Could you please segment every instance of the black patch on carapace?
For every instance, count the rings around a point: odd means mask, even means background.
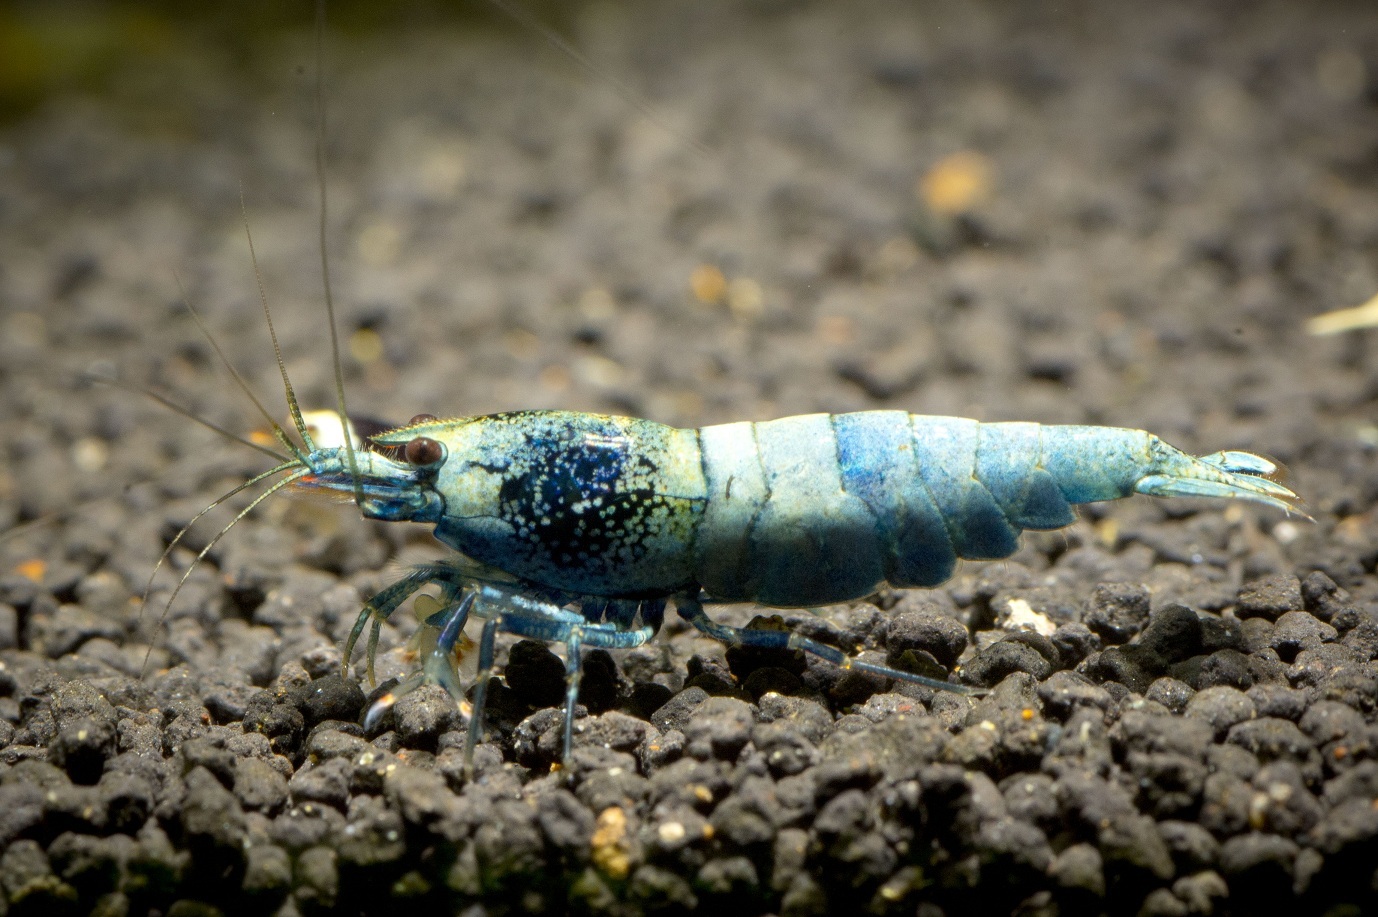
[[[519,540],[529,548],[531,557],[564,567],[577,567],[591,571],[634,562],[645,555],[646,518],[665,499],[649,486],[659,471],[653,460],[637,452],[622,430],[610,424],[606,430],[543,431],[528,438],[526,451],[502,472],[505,477],[499,493],[500,515],[516,529]]]

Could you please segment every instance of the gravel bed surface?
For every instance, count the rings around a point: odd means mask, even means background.
[[[363,523],[351,508],[272,498],[210,549],[169,605],[175,581],[246,501],[236,498],[199,521],[139,601],[165,545],[216,497],[266,466],[255,454],[94,375],[156,388],[208,421],[239,433],[264,426],[181,307],[180,281],[228,356],[280,414],[276,372],[240,223],[241,191],[284,353],[304,405],[334,403],[315,238],[310,14],[297,26],[220,44],[183,30],[178,49],[120,57],[97,90],[56,94],[0,131],[0,642],[0,896],[10,913],[509,913],[1041,914],[1362,914],[1378,908],[1378,331],[1308,338],[1306,318],[1378,292],[1378,18],[1368,4],[965,4],[916,12],[902,2],[664,3],[561,7],[552,22],[657,114],[653,119],[531,33],[489,18],[455,21],[418,10],[415,22],[329,33],[331,252],[352,411],[390,419],[550,407],[632,414],[681,425],[865,409],[1148,428],[1188,451],[1258,450],[1286,463],[1315,523],[1250,507],[1142,498],[1088,508],[1068,530],[1035,536],[1009,561],[964,564],[948,584],[824,610],[779,612],[784,625],[881,660],[992,689],[979,699],[896,684],[788,653],[730,652],[676,622],[638,651],[588,654],[572,761],[557,765],[562,662],[542,644],[505,640],[474,780],[463,777],[461,715],[438,687],[409,694],[370,732],[358,725],[372,693],[359,662],[340,679],[340,646],[364,598],[413,562],[443,555],[422,527]],[[379,678],[405,674],[414,619],[404,610],[383,630]],[[975,196],[957,213],[936,204],[965,181]],[[771,609],[713,609],[737,625]]]

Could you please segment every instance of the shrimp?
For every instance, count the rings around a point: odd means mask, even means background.
[[[462,705],[465,695],[454,659],[455,646],[469,618],[482,619],[475,693],[466,744],[467,762],[481,734],[484,698],[498,631],[566,645],[563,755],[570,754],[582,648],[628,648],[643,644],[658,632],[669,600],[683,619],[708,636],[733,646],[801,650],[841,666],[947,691],[977,693],[970,688],[863,661],[795,632],[731,627],[713,620],[703,606],[720,602],[749,602],[786,609],[860,599],[883,587],[932,587],[949,579],[958,559],[991,560],[1013,555],[1023,530],[1055,530],[1075,521],[1073,505],[1140,495],[1248,500],[1289,512],[1297,511],[1297,495],[1274,479],[1279,466],[1262,456],[1236,450],[1192,457],[1145,431],[1110,427],[997,423],[887,411],[809,415],[683,430],[641,419],[561,411],[529,411],[445,420],[426,415],[370,438],[361,452],[346,444],[313,448],[278,468],[294,487],[352,495],[366,519],[431,524],[436,537],[461,557],[420,566],[366,602],[343,649],[346,667],[365,628],[372,624],[367,650],[370,676],[381,623],[423,585],[441,589],[440,606],[425,623],[436,632],[419,670],[373,706],[371,720],[398,696],[428,681],[441,685]]]

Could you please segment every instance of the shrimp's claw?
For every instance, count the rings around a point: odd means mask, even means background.
[[[1155,464],[1156,472],[1139,479],[1134,489],[1141,494],[1168,497],[1199,497],[1246,500],[1272,506],[1314,522],[1301,508],[1301,501],[1298,495],[1279,481],[1287,474],[1285,468],[1267,457],[1243,451],[1223,451],[1197,458],[1181,452],[1159,441]]]
[[[441,683],[456,701],[462,723],[467,723],[472,714],[472,705],[461,696],[455,696],[460,687],[454,678],[434,678],[427,669],[423,668],[378,697],[369,708],[362,721],[362,726],[367,733],[372,733],[382,718],[401,698],[427,683]]]
[[[425,672],[416,672],[377,698],[369,708],[362,721],[362,726],[367,733],[371,734],[385,713],[402,697],[414,690],[425,682]]]
[[[420,669],[376,699],[367,712],[362,723],[366,731],[372,731],[387,711],[405,695],[428,683],[441,685],[454,700],[464,723],[471,717],[472,708],[465,696],[460,669],[468,657],[467,649],[471,646],[463,631],[476,594],[471,591],[458,601],[441,601],[427,594],[416,598],[417,613],[424,618],[412,642],[423,661]],[[358,621],[377,620],[377,615],[367,607]],[[356,622],[355,637],[363,625]],[[372,647],[368,661],[372,662]]]

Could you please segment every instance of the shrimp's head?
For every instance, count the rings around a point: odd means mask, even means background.
[[[426,426],[444,426],[428,415],[420,415],[409,424],[374,435],[359,448],[351,449],[338,441],[319,446],[305,457],[309,472],[295,482],[295,488],[311,491],[326,491],[356,502],[365,517],[386,521],[437,522],[444,516],[445,502],[436,485],[451,452],[445,442],[427,434]]]

